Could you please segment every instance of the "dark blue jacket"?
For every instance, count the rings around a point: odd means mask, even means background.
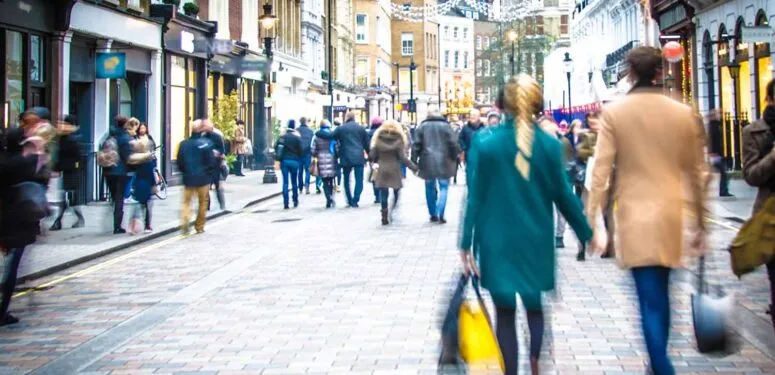
[[[187,187],[199,187],[209,185],[212,181],[212,169],[215,164],[215,159],[212,142],[200,134],[194,134],[192,137],[181,142],[178,152],[177,159],[177,164],[178,168],[183,175],[183,184]]]
[[[115,127],[111,127],[109,136],[115,138],[116,142],[119,159],[116,166],[104,169],[107,176],[126,176],[129,171],[126,164],[132,152],[132,149],[130,143],[132,139],[124,129]]]
[[[475,134],[480,130],[485,128],[485,124],[480,124],[479,127],[475,128],[468,122],[464,128],[460,131],[459,138],[459,146],[461,151],[465,153],[465,157],[468,159],[468,152],[472,144]]]
[[[306,157],[311,155],[311,145],[314,134],[313,130],[308,126],[306,124],[302,124],[297,130],[300,136],[301,140],[301,147],[302,147],[301,151],[302,157]]]
[[[334,131],[334,138],[339,144],[340,151],[339,152],[340,164],[344,167],[363,166],[366,162],[364,152],[367,153],[370,151],[370,141],[368,132],[355,121],[349,121]]]

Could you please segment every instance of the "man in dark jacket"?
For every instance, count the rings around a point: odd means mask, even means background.
[[[226,210],[225,196],[220,183],[221,181],[221,165],[225,157],[225,144],[224,139],[220,131],[216,129],[211,121],[207,119],[201,120],[201,125],[203,136],[211,142],[215,157],[213,160],[213,165],[211,170],[212,176],[212,183],[215,187],[216,195],[221,210]]]
[[[54,170],[59,173],[62,180],[62,201],[60,205],[58,214],[50,229],[51,231],[62,230],[62,219],[68,207],[72,209],[79,220],[71,227],[78,228],[85,226],[85,221],[80,209],[78,206],[71,206],[75,199],[74,195],[79,186],[79,171],[82,166],[81,161],[80,138],[78,134],[79,129],[76,124],[76,119],[74,115],[66,115],[63,121],[57,124],[58,137],[56,159]]]
[[[413,158],[419,169],[419,176],[425,180],[426,188],[426,200],[431,222],[447,223],[444,217],[450,178],[455,174],[457,156],[459,152],[454,130],[448,122],[442,117],[437,108],[433,107],[429,110],[430,116],[420,124],[416,131],[412,151]]]
[[[301,138],[295,128],[295,120],[290,120],[287,127],[287,132],[276,143],[275,148],[277,157],[280,161],[282,177],[282,191],[283,195],[284,209],[289,209],[289,182],[292,189],[292,194],[294,207],[298,207],[299,201],[298,196],[301,191],[298,187],[298,178],[303,150],[303,146]]]
[[[722,197],[732,197],[733,195],[729,193],[729,182],[725,160],[723,156],[723,134],[722,123],[719,109],[715,109],[710,112],[708,125],[709,145],[709,154],[711,161],[713,167],[718,170],[720,175],[719,188],[719,195]]]
[[[302,117],[299,122],[300,122],[299,128],[297,130],[301,139],[302,152],[300,166],[298,174],[298,188],[300,193],[305,190],[306,194],[310,194],[309,188],[310,182],[310,168],[312,160],[311,151],[311,146],[314,135],[314,131],[308,126],[306,117]]]
[[[334,131],[334,138],[340,146],[340,162],[344,172],[344,189],[349,207],[357,208],[363,188],[364,166],[366,162],[365,156],[369,151],[369,137],[367,131],[355,121],[355,114],[349,111],[346,117],[346,123],[338,128]],[[353,171],[355,172],[355,190],[353,195],[350,184],[350,176]]]
[[[104,168],[104,174],[108,184],[112,201],[114,206],[114,234],[122,234],[127,232],[122,226],[124,211],[124,194],[129,178],[126,164],[131,154],[131,139],[129,132],[134,130],[127,117],[120,115],[115,118],[115,126],[110,128],[109,137],[115,140],[119,158],[114,166]]]
[[[207,126],[202,119],[194,122],[192,136],[180,144],[176,161],[179,171],[183,174],[184,194],[181,211],[181,230],[184,235],[188,235],[190,231],[190,206],[192,198],[196,195],[198,200],[198,209],[195,224],[196,233],[203,233],[206,219],[206,214],[209,203],[209,188],[212,182],[213,174],[212,170],[217,163],[213,144],[206,135]]]
[[[460,132],[459,137],[459,144],[461,151],[463,155],[462,159],[467,162],[467,154],[476,133],[483,128],[480,118],[480,114],[478,110],[471,110],[469,117],[468,122]]]

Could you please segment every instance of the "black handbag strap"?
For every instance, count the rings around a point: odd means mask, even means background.
[[[702,294],[707,293],[707,286],[704,279],[705,277],[705,257],[704,255],[699,258],[698,267],[698,284],[697,288],[699,293]]]

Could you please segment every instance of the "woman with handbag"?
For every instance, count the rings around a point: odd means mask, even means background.
[[[557,207],[582,242],[592,238],[592,231],[584,215],[579,199],[574,195],[564,168],[564,157],[561,143],[552,135],[540,130],[533,118],[543,110],[542,88],[533,78],[523,74],[509,78],[504,87],[503,100],[505,118],[501,125],[490,129],[489,133],[475,136],[467,155],[470,168],[466,204],[460,236],[460,254],[465,272],[479,274],[482,286],[489,291],[495,305],[497,322],[496,334],[503,357],[506,375],[515,375],[518,371],[518,346],[515,320],[517,294],[521,297],[527,313],[530,336],[530,364],[533,374],[537,374],[545,324],[541,299],[542,293],[555,288],[556,253],[554,244],[553,205]],[[478,257],[478,268],[474,257]]]
[[[382,225],[389,224],[388,198],[390,189],[393,189],[393,201],[392,208],[395,209],[398,201],[403,178],[400,165],[405,164],[413,171],[417,172],[417,167],[407,156],[406,149],[408,142],[406,134],[396,120],[389,120],[381,125],[375,132],[371,141],[369,160],[373,165],[374,170],[372,179],[379,192],[381,211]]]
[[[155,143],[151,136],[149,135],[147,125],[143,123],[138,127],[136,138],[131,142],[132,150],[128,163],[134,171],[135,175],[133,182],[133,197],[138,202],[132,211],[129,229],[130,234],[136,234],[140,232],[141,225],[140,220],[144,213],[144,228],[146,233],[152,232],[151,222],[152,212],[152,205],[151,200],[156,183],[154,171],[156,167],[156,161],[153,157],[153,151],[155,148]]]
[[[48,134],[53,134],[53,129],[48,121],[49,111],[38,106],[23,113],[20,117],[20,126],[8,132],[6,136],[7,149],[0,159],[0,252],[8,258],[2,279],[2,297],[0,301],[0,326],[17,323],[18,319],[8,313],[12,295],[16,286],[18,270],[25,248],[35,242],[40,230],[40,220],[44,217],[47,210],[46,189],[49,181],[48,158],[46,147],[50,140]],[[36,209],[34,216],[30,207],[31,201]]]

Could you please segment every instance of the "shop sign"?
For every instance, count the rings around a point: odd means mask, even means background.
[[[107,53],[96,53],[96,79],[121,79],[126,78],[126,54],[122,52],[111,52]]]
[[[180,42],[181,50],[190,53],[194,53],[195,49],[194,38],[195,40],[194,34],[193,34],[184,30],[180,34]]]
[[[753,43],[771,43],[773,40],[773,29],[768,26],[763,26],[749,27],[743,26],[741,29],[742,36],[742,40],[746,42]]]

